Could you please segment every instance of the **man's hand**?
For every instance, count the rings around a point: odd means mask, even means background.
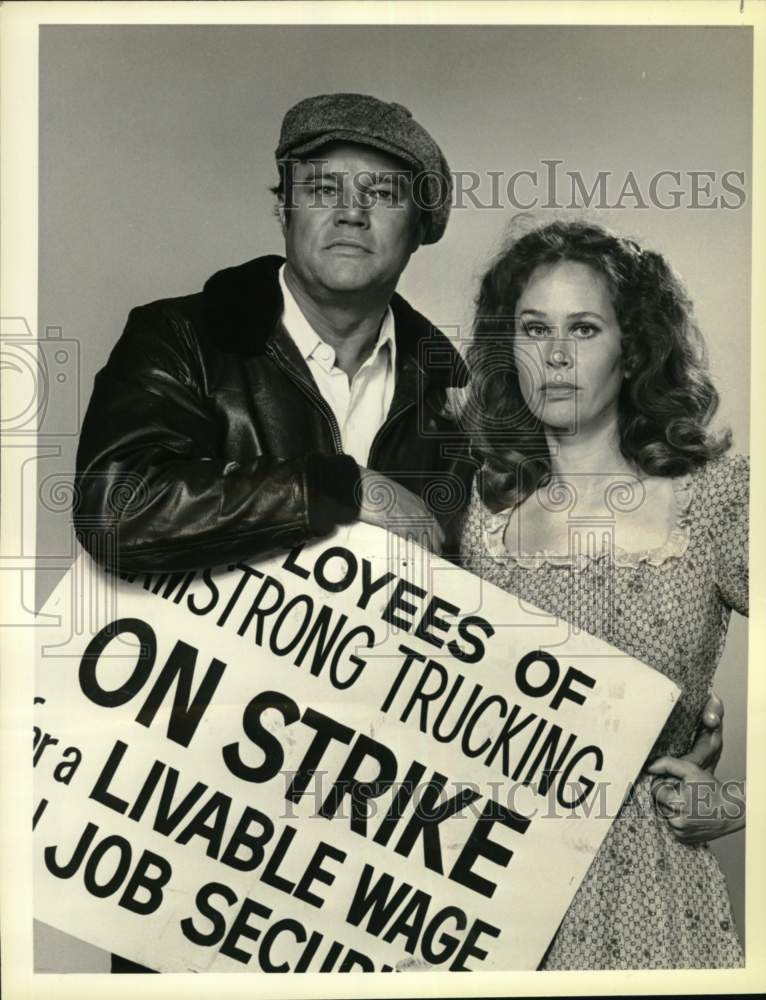
[[[382,527],[406,539],[410,539],[437,554],[443,549],[444,533],[435,518],[422,501],[407,489],[385,475],[360,466],[360,502],[359,521]]]
[[[723,726],[724,704],[713,691],[710,696],[703,710],[694,745],[688,753],[679,758],[710,772],[714,772],[721,756],[723,745]]]
[[[647,768],[648,772],[659,776],[652,782],[652,792],[660,815],[665,817],[673,833],[680,842],[689,845],[704,843],[743,828],[745,824],[744,784],[740,782],[721,783],[710,770],[705,770],[690,761],[666,756],[655,761]]]

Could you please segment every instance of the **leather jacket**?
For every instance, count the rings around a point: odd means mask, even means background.
[[[283,304],[278,279],[282,258],[269,255],[214,274],[199,293],[135,307],[105,367],[98,373],[80,437],[75,484],[74,524],[79,540],[98,562],[125,571],[179,571],[235,562],[320,537],[357,516],[359,470],[353,458],[343,454],[339,427],[298,350],[281,323]],[[369,466],[396,480],[421,497],[446,527],[466,504],[473,470],[463,436],[445,411],[446,389],[465,383],[466,367],[446,337],[396,294],[392,300],[397,348],[396,386],[390,410],[370,449]]]

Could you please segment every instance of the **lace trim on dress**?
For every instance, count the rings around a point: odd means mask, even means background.
[[[691,519],[689,511],[693,494],[693,480],[690,474],[673,480],[673,489],[676,505],[676,521],[667,538],[661,545],[636,552],[629,552],[619,546],[614,549],[614,564],[618,567],[636,568],[642,563],[657,567],[669,559],[682,557],[688,548],[691,532]],[[493,559],[506,563],[510,560],[522,568],[535,569],[547,564],[552,566],[569,567],[580,570],[592,563],[606,559],[610,555],[607,551],[596,555],[581,553],[576,557],[569,554],[562,555],[540,551],[527,555],[513,555],[506,550],[504,542],[505,533],[513,513],[513,509],[506,509],[495,514],[486,511],[483,529],[486,548]]]

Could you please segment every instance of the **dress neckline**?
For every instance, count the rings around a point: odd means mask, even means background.
[[[682,557],[688,548],[691,534],[691,520],[689,512],[694,490],[693,475],[689,473],[671,480],[676,508],[674,524],[665,540],[660,545],[633,552],[628,551],[619,546],[614,547],[614,566],[621,568],[637,568],[643,563],[652,566],[660,566],[669,559]],[[594,563],[608,559],[610,553],[606,551],[593,555],[586,553],[564,555],[549,553],[543,550],[531,554],[515,555],[507,551],[504,541],[506,531],[515,508],[507,508],[495,514],[486,511],[483,532],[486,549],[493,559],[506,564],[510,562],[524,569],[536,569],[546,565],[581,570]]]

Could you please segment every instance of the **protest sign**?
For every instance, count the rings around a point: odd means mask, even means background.
[[[35,703],[35,913],[40,920],[155,969],[166,971],[346,971],[535,969],[678,695],[674,684],[650,668],[470,574],[374,527],[355,524],[326,540],[256,563],[171,575],[109,577],[82,556],[42,610]]]

